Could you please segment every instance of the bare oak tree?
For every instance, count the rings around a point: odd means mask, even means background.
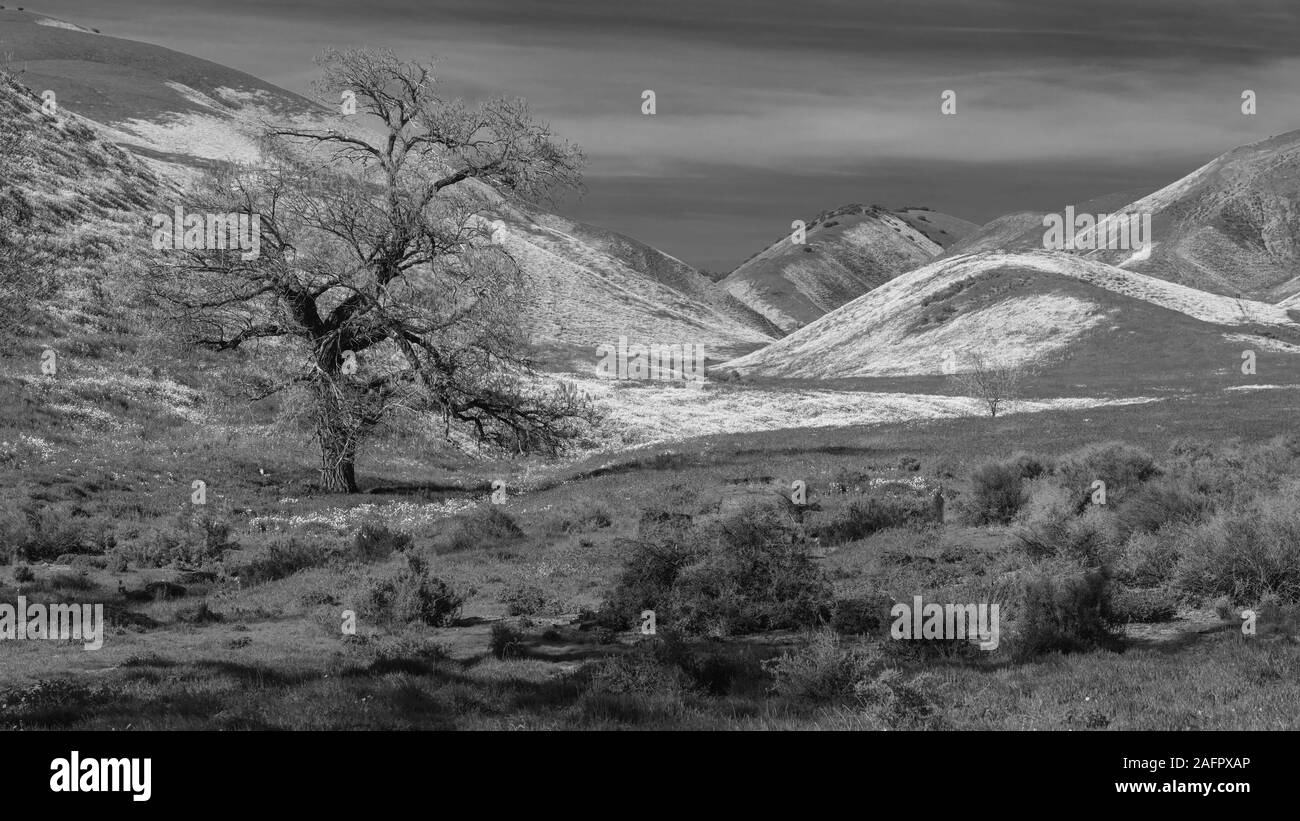
[[[999,412],[1019,400],[1027,373],[1023,366],[989,359],[979,354],[970,354],[967,358],[967,367],[953,376],[953,380],[963,394],[976,398],[988,409],[990,416],[995,418]]]
[[[398,414],[437,420],[441,435],[517,452],[556,453],[594,416],[589,402],[565,383],[556,388],[530,371],[520,313],[524,280],[518,264],[492,237],[492,210],[512,198],[534,200],[579,185],[582,154],[531,118],[523,101],[498,99],[474,107],[438,96],[430,65],[401,61],[390,52],[351,50],[324,54],[321,92],[334,102],[350,93],[358,114],[376,122],[378,132],[276,127],[267,133],[260,167],[213,172],[186,202],[192,211],[212,214],[255,213],[261,221],[257,256],[231,248],[162,252],[155,270],[156,293],[172,308],[193,342],[221,351],[256,346],[297,364],[289,382],[307,389],[320,448],[322,485],[330,491],[356,492],[355,462],[360,445],[381,422]],[[266,384],[262,396],[283,389],[285,384]]]

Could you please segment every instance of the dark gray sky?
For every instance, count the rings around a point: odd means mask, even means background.
[[[1300,128],[1300,8],[1298,0],[754,0],[343,0],[40,0],[27,7],[120,36],[160,44],[238,68],[305,94],[316,71],[311,58],[326,46],[389,46],[408,57],[437,56],[449,92],[465,96],[523,95],[539,115],[588,151],[587,196],[563,201],[558,211],[641,238],[697,266],[727,271],[789,228],[789,221],[849,202],[926,205],[979,223],[1014,210],[1051,210],[1117,190],[1158,188],[1233,146]],[[1241,92],[1249,87],[1258,94],[1258,115],[1241,115]],[[957,91],[957,115],[940,115],[940,94]],[[642,90],[657,92],[657,115],[641,115]]]

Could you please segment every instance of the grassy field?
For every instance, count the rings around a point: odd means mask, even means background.
[[[671,445],[542,465],[426,455],[401,438],[380,443],[360,465],[369,493],[348,497],[316,492],[310,452],[283,430],[242,413],[238,424],[185,420],[185,387],[93,390],[90,367],[73,368],[57,389],[23,379],[21,357],[9,361],[0,470],[8,566],[0,568],[0,600],[103,602],[110,625],[102,650],[56,641],[0,642],[0,726],[20,728],[486,728],[1155,729],[1294,728],[1300,663],[1294,616],[1300,561],[1285,546],[1300,466],[1290,433],[1297,397],[1294,388],[1190,394],[1141,405],[687,438]],[[985,653],[958,642],[890,641],[888,605],[915,595],[946,601],[999,601],[1004,613],[1003,646]],[[1151,476],[1113,480],[1110,509],[1053,514],[1053,493],[1066,493],[1077,472],[1085,444],[1123,440],[1119,463],[1151,455]],[[703,582],[658,593],[659,630],[649,637],[610,609],[641,578],[627,567],[660,549],[677,551]],[[1101,625],[1080,638],[1049,616],[1048,639],[1024,596],[1044,577],[1064,587],[1105,566],[1105,600],[1077,620]],[[1248,515],[1273,523],[1256,533],[1261,565],[1201,573],[1214,533]],[[981,467],[1021,451],[1038,454],[1047,473],[1012,480],[1013,490],[975,481]],[[1185,495],[1132,525],[1141,484]],[[1014,497],[1005,520],[982,518],[975,501],[984,491]],[[1239,611],[1251,606],[1261,613],[1257,635],[1243,636]],[[74,391],[80,404],[37,399],[40,391]],[[207,505],[190,504],[194,478],[207,482]],[[1148,567],[1164,545],[1180,553],[1155,572]],[[111,407],[111,421],[97,426],[86,408]],[[796,480],[806,486],[806,505],[789,503]],[[508,493],[494,505],[489,494],[497,477]],[[802,616],[775,606],[807,600]],[[345,610],[356,614],[355,635],[344,631]]]

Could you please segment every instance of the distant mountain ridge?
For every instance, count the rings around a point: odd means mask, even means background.
[[[878,206],[855,203],[825,211],[805,223],[805,242],[798,244],[788,233],[746,261],[720,282],[720,287],[785,333],[792,332],[907,270],[914,268],[942,253],[944,244],[954,242],[976,227],[971,223],[926,209],[888,210]]]

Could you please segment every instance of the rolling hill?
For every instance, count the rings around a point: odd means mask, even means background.
[[[879,207],[853,204],[824,212],[806,223],[806,243],[796,245],[787,234],[732,271],[720,284],[721,288],[784,332],[794,331],[853,299],[942,253],[945,245],[958,240],[976,226],[951,216],[916,208],[893,212]]]
[[[6,229],[13,228],[16,236],[5,236],[0,245],[10,246],[24,265],[32,260],[31,249],[21,250],[30,241],[59,252],[59,260],[53,270],[64,286],[64,297],[48,307],[48,313],[67,316],[86,310],[99,283],[92,270],[118,253],[129,254],[147,239],[140,213],[151,206],[162,187],[159,178],[132,155],[102,138],[92,124],[65,110],[50,114],[42,110],[43,100],[26,87],[0,73],[0,205],[25,228],[6,221]],[[118,271],[130,266],[130,260],[118,256],[109,267]]]
[[[1042,250],[1044,231],[1043,218],[1046,212],[1036,211],[1026,211],[1004,215],[977,228],[946,248],[946,256],[1001,250],[1021,250],[1025,251]],[[1135,200],[1145,196],[1146,191],[1123,191],[1100,196],[1072,205],[1076,213],[1102,214],[1116,212]]]
[[[1074,206],[1077,212],[1096,214],[1131,213],[1152,215],[1153,250],[1148,260],[1130,259],[1132,251],[1116,249],[1081,252],[1086,257],[1213,293],[1276,302],[1300,297],[1300,131],[1294,131],[1230,150],[1180,179],[1150,194],[1114,194]],[[949,249],[952,254],[997,250],[1012,251],[1042,249],[1042,212],[1023,212],[993,220]]]
[[[1126,212],[1152,213],[1154,248],[1150,259],[1132,262],[1131,269],[1220,294],[1237,295],[1274,302],[1300,292],[1300,169],[1300,131],[1294,131],[1231,150],[1179,180],[1126,206]],[[1125,251],[1098,251],[1090,256],[1114,264],[1128,255]]]
[[[1042,224],[1043,212],[1028,211],[1003,215],[983,225],[946,249],[948,257],[988,251],[1031,250],[1042,247]]]
[[[951,355],[958,371],[967,370],[971,353],[1010,364],[1026,365],[1085,383],[1106,375],[1137,383],[1169,385],[1211,374],[1231,374],[1240,363],[1241,352],[1249,347],[1294,379],[1300,362],[1300,328],[1283,307],[1213,294],[1066,253],[1038,252],[965,254],[943,259],[902,275],[769,346],[723,365],[746,376],[819,379],[936,375],[944,372],[945,357]]]
[[[261,158],[256,137],[265,123],[292,123],[303,128],[358,129],[325,106],[234,69],[165,48],[99,34],[34,13],[0,10],[0,53],[11,55],[14,64],[26,68],[19,80],[31,89],[54,91],[60,108],[79,115],[107,139],[141,159],[159,177],[162,191],[174,197],[206,167],[225,162],[256,164]],[[622,336],[646,342],[703,344],[710,359],[751,351],[780,333],[759,315],[720,290],[685,263],[631,238],[569,220],[528,205],[506,202],[484,186],[479,191],[495,202],[504,225],[503,242],[520,262],[530,283],[529,329],[542,346],[558,346],[574,354]]]

